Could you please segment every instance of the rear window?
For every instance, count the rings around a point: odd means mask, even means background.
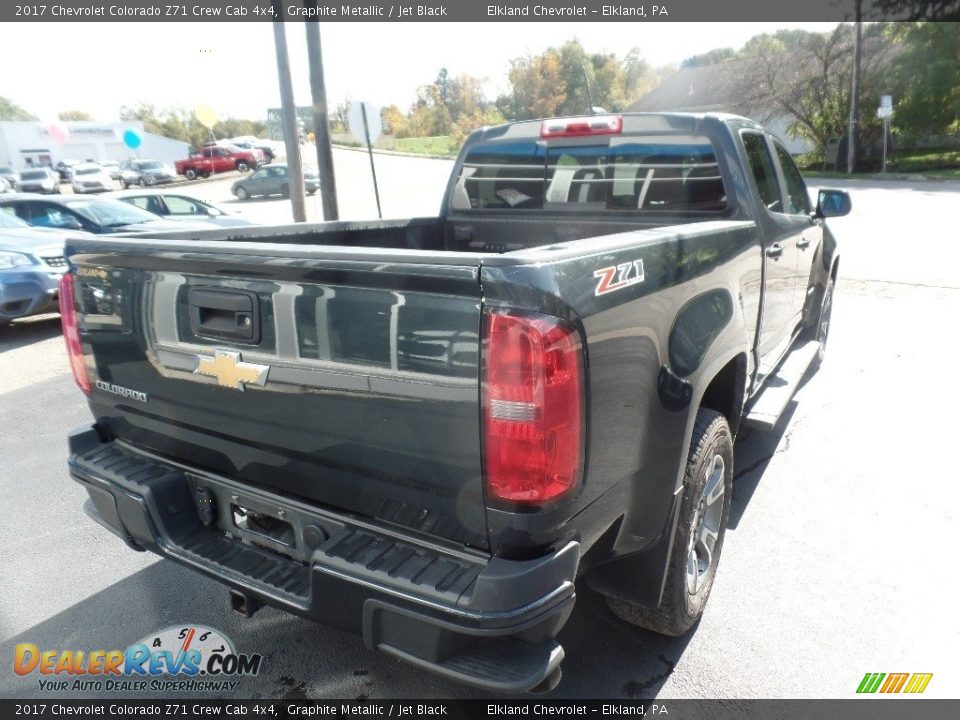
[[[726,194],[713,147],[706,137],[671,134],[666,135],[590,138],[586,140],[517,140],[486,143],[471,150],[466,157],[453,196],[452,205],[455,210],[513,210],[682,212],[693,211],[716,212],[727,208]]]

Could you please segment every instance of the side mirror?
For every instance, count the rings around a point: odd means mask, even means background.
[[[208,216],[212,217],[216,217],[220,216],[224,213],[218,209],[214,207],[208,207],[207,212]]]
[[[821,218],[838,217],[847,215],[851,211],[852,205],[849,195],[846,191],[831,189],[821,189],[818,194],[817,206],[815,212],[815,217]]]

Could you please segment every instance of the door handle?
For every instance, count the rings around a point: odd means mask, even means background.
[[[771,258],[777,259],[782,255],[783,251],[783,247],[778,243],[774,243],[765,250],[766,255]]]
[[[229,341],[246,344],[258,344],[260,340],[260,315],[259,302],[256,294],[250,291],[221,288],[191,288],[188,299],[191,329],[195,335],[204,338]]]
[[[796,246],[801,249],[805,248],[809,246],[811,242],[810,238],[806,237],[802,237],[797,242]]]

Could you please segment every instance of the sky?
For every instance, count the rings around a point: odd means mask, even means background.
[[[273,32],[270,23],[143,23],[0,23],[0,39],[5,67],[0,78],[0,93],[45,121],[54,121],[61,110],[83,110],[104,122],[117,120],[120,106],[142,102],[190,109],[202,104],[211,106],[222,117],[265,119],[267,108],[279,106]],[[415,99],[417,87],[433,81],[443,66],[453,75],[465,73],[485,79],[489,99],[507,89],[509,60],[578,38],[588,52],[612,52],[622,58],[635,46],[653,66],[676,64],[686,58],[719,47],[740,47],[753,35],[787,27],[821,31],[833,28],[832,23],[493,23],[336,23],[320,23],[328,101],[331,108],[345,99],[364,100],[380,108],[393,103],[406,110]],[[303,25],[288,22],[286,29],[297,105],[311,104]]]

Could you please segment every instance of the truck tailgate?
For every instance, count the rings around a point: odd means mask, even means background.
[[[400,252],[341,248],[300,248],[263,243],[206,243],[175,241],[82,240],[69,245],[85,359],[94,384],[89,403],[104,434],[192,467],[207,470],[326,507],[377,519],[478,549],[488,548],[480,462],[479,373],[480,291],[477,260],[468,254]]]

